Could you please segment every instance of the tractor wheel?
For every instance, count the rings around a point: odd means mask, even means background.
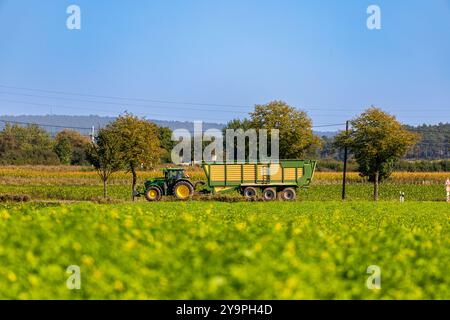
[[[276,195],[276,190],[273,188],[265,188],[263,192],[263,199],[267,201],[271,201],[276,199],[277,193]]]
[[[176,183],[173,190],[175,195],[177,199],[182,200],[186,200],[192,197],[194,192],[193,186],[189,183],[185,181],[181,181],[177,183]]]
[[[144,195],[146,200],[151,202],[158,201],[160,200],[162,195],[161,190],[157,187],[149,187],[145,192],[145,194]]]
[[[246,187],[243,192],[244,197],[247,199],[255,199],[257,194],[257,190],[253,187]]]
[[[295,189],[291,188],[287,188],[283,190],[282,190],[281,194],[281,198],[282,200],[291,201],[295,200],[296,196],[296,192]]]

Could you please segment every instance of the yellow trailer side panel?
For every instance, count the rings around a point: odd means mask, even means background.
[[[212,166],[211,167],[211,180],[214,181],[225,181],[225,166],[223,165],[214,165]]]
[[[235,164],[237,165],[227,165],[226,171],[227,177],[227,181],[240,182],[241,180],[242,175],[241,172],[241,165],[239,164]]]
[[[244,179],[242,180],[247,181],[255,181],[255,165],[251,164],[247,164],[243,165]]]
[[[284,180],[287,181],[295,181],[296,179],[296,168],[284,168]]]

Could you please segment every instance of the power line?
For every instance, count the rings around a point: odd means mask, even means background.
[[[9,89],[30,91],[48,93],[62,95],[80,96],[104,99],[150,102],[166,104],[176,104],[183,105],[204,106],[228,107],[252,109],[254,105],[236,105],[232,104],[210,103],[193,102],[157,99],[124,97],[95,94],[78,93],[76,92],[39,89],[26,87],[11,86],[2,84],[0,84],[0,87]],[[337,107],[339,108],[331,107],[307,106],[300,109],[310,110],[343,111],[349,111],[349,108]],[[96,101],[83,100],[61,97],[57,97],[39,96],[43,98],[57,99],[96,103],[115,104],[110,102]],[[20,95],[35,96],[30,94],[18,93],[6,93],[5,94]],[[442,111],[440,109],[446,110],[450,109],[450,107],[443,107],[434,110]],[[138,105],[128,104],[131,106],[140,106],[145,107],[145,105]],[[431,110],[421,107],[419,108],[429,111]],[[360,112],[357,110],[351,110],[355,112]],[[161,107],[159,106],[148,106],[151,107]],[[213,110],[217,112],[221,110]],[[361,110],[361,107],[357,108]],[[198,109],[201,111],[204,109]]]
[[[317,125],[311,126],[314,128],[325,127],[329,127],[344,126],[347,124],[345,123],[342,123],[338,124],[331,124]]]
[[[0,102],[4,102],[18,104],[22,104],[40,106],[51,108],[59,108],[73,110],[71,109],[79,110],[94,111],[99,112],[110,113],[111,110],[92,108],[76,107],[65,105],[54,104],[23,101],[4,99],[0,99]],[[173,117],[173,114],[157,113],[152,112],[150,113],[135,113],[135,115],[142,116],[147,116],[145,117],[152,116]],[[211,121],[222,122],[226,122],[231,121],[224,119],[204,118],[204,120]],[[329,127],[345,125],[346,124],[329,124],[331,125],[325,124],[327,125],[323,125],[313,126],[314,127]],[[198,120],[197,117],[190,117],[191,121]],[[188,111],[190,110],[185,110]]]
[[[17,96],[32,97],[46,99],[59,100],[79,102],[101,104],[136,107],[143,108],[161,108],[164,106],[146,105],[138,104],[134,104],[119,102],[104,101],[94,100],[78,99],[74,98],[60,97],[46,96],[33,94],[14,92],[10,92],[0,91],[0,94]],[[188,109],[179,107],[170,106],[171,109],[187,110],[191,110],[211,112],[224,112],[233,113],[248,114],[252,112],[252,110],[244,111],[222,110],[214,109],[209,109],[201,108],[203,109],[193,108]],[[305,107],[303,108],[295,108],[298,110],[302,110],[310,112],[313,111],[322,111],[326,110],[328,115],[330,111],[336,112],[349,111],[348,109],[336,109],[328,107],[327,108],[313,107]],[[248,108],[253,108],[249,106]]]
[[[26,125],[36,125],[44,127],[66,128],[73,129],[87,130],[91,130],[93,128],[82,127],[66,126],[54,125],[44,124],[32,122],[27,122],[11,120],[6,120],[0,119],[0,122],[6,123],[10,123]],[[312,126],[312,128],[323,127],[331,127],[345,125],[345,123],[343,124],[330,124],[322,125]]]
[[[107,99],[125,100],[134,101],[142,101],[158,103],[169,104],[178,104],[187,105],[206,106],[226,107],[245,108],[253,108],[253,106],[245,105],[218,104],[214,103],[201,103],[195,102],[175,101],[154,99],[136,98],[125,97],[111,96],[91,94],[78,93],[65,91],[45,90],[41,89],[37,89],[22,87],[8,86],[0,84],[0,87],[19,90],[24,90],[49,93],[69,95],[91,97]]]
[[[162,108],[162,106],[148,105],[143,105],[126,103],[122,103],[106,101],[96,101],[92,100],[78,99],[62,97],[56,97],[37,95],[21,93],[0,92],[0,94],[13,95],[30,97],[34,97],[48,99],[58,100],[71,101],[89,103],[104,104],[111,105],[124,106],[128,106],[142,108]],[[175,109],[187,111],[196,110],[194,111],[213,112],[223,112],[234,113],[247,114],[250,112],[236,111],[227,110],[207,109],[192,108],[186,109],[186,108],[170,106],[171,109]],[[104,109],[101,111],[110,111]],[[91,110],[96,110],[94,109],[88,109]]]
[[[64,91],[49,90],[10,86],[0,84],[0,87],[17,90],[24,90],[62,95],[70,95],[86,97],[91,97],[105,99],[110,99],[134,101],[149,101],[158,103],[173,104],[178,104],[194,106],[196,105],[201,106],[231,107],[240,108],[252,108],[252,106],[236,105],[209,103],[202,103],[179,101],[175,101],[151,99],[123,97],[79,93]],[[12,92],[0,92],[0,94],[12,95],[50,99],[99,104],[135,107],[142,108],[167,108],[167,106],[160,106],[135,104],[120,102],[104,101],[100,101],[63,97],[56,97],[39,95],[26,93]],[[57,107],[57,108],[93,111],[106,113],[110,113],[111,110],[96,108],[88,108],[72,106],[23,101],[5,100],[0,100],[5,102],[32,105],[50,107],[50,108]],[[222,112],[238,114],[248,114],[252,111],[236,111],[226,110],[190,108],[187,110],[184,108],[170,105],[170,109],[180,110],[189,111],[193,110],[205,112]],[[314,110],[326,110],[329,112],[325,115],[315,114],[314,118],[330,116],[329,111],[339,111],[333,108],[307,107],[302,110],[307,110],[314,114]],[[155,113],[151,112],[151,114],[137,113],[135,115],[146,116],[150,116],[173,117],[173,113]],[[345,124],[327,124],[323,125],[312,126],[315,128],[341,126]],[[220,123],[230,121],[225,119],[219,119],[205,118],[205,120],[218,122]],[[402,118],[423,118],[423,116],[399,116]],[[414,129],[420,132],[425,131],[422,129]],[[351,111],[344,109],[347,112],[359,112],[357,111]],[[435,115],[441,119],[442,115]],[[191,117],[192,120],[197,119],[197,117]],[[340,114],[346,118],[349,116]]]
[[[0,99],[0,102],[5,102],[17,104],[23,104],[41,106],[50,107],[54,107],[66,109],[85,110],[89,111],[106,112],[104,113],[111,112],[106,110],[89,108],[75,107],[64,105],[47,104],[43,103],[30,102],[24,101],[10,100]],[[172,114],[167,114],[155,113],[151,112],[150,114],[139,113],[135,113],[135,115],[142,116],[156,116],[171,117],[174,115]],[[223,122],[228,120],[220,119],[205,118],[205,120],[210,121]],[[191,116],[191,121],[197,120],[197,118],[192,118]],[[180,121],[182,120],[177,120]]]

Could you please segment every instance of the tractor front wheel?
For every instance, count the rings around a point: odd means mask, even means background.
[[[189,183],[185,181],[181,181],[174,185],[174,194],[177,199],[182,200],[186,200],[190,199],[193,195],[194,191],[193,186]]]
[[[161,190],[157,187],[149,187],[145,192],[145,194],[144,195],[146,200],[151,202],[158,201],[160,200],[162,195]]]

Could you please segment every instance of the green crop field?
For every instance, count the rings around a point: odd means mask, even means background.
[[[62,200],[85,201],[96,199],[102,195],[102,187],[97,185],[63,185],[59,186],[55,185],[0,185],[0,194],[26,194],[35,200]],[[406,200],[421,201],[445,201],[444,187],[440,185],[383,184],[380,191],[380,199],[385,200],[398,200],[400,191],[404,192],[406,196]],[[339,200],[341,197],[341,186],[334,184],[332,185],[313,185],[308,189],[299,191],[297,201],[318,201]],[[372,200],[373,186],[369,184],[351,184],[347,186],[347,195],[349,200]],[[109,187],[109,196],[114,199],[125,201],[130,200],[131,194],[131,187],[127,185],[113,185]],[[236,200],[244,201],[241,195],[235,194]],[[139,201],[145,201],[143,198]]]
[[[84,201],[97,200],[102,194],[102,187],[101,182],[96,173],[90,167],[60,166],[42,166],[38,167],[26,166],[0,166],[0,194],[21,195],[28,195],[32,200],[75,201]],[[423,173],[396,172],[386,182],[381,183],[380,194],[380,200],[398,200],[400,191],[406,194],[406,201],[445,201],[444,183],[448,176],[447,172]],[[298,201],[324,201],[341,199],[341,184],[342,174],[335,172],[316,172],[313,182],[308,190],[301,190],[298,195]],[[109,184],[108,194],[111,199],[122,201],[129,201],[131,196],[130,174],[125,172],[114,173]],[[349,200],[372,200],[373,186],[360,177],[357,173],[353,172],[348,174],[347,196]],[[204,174],[200,168],[188,168],[189,175],[196,181],[205,180]],[[141,185],[145,178],[161,176],[160,170],[154,171],[139,171],[139,181]]]
[[[396,298],[417,299],[450,299],[450,206],[443,202],[384,202],[352,201],[348,202],[330,201],[229,203],[192,201],[106,205],[87,203],[65,205],[61,204],[0,204],[0,299],[91,299],[95,298],[178,299],[316,299],[392,299]],[[381,290],[369,290],[366,285],[367,269],[371,264],[381,267]],[[81,272],[81,290],[70,290],[65,286],[69,275],[65,269],[70,265],[79,265]]]

